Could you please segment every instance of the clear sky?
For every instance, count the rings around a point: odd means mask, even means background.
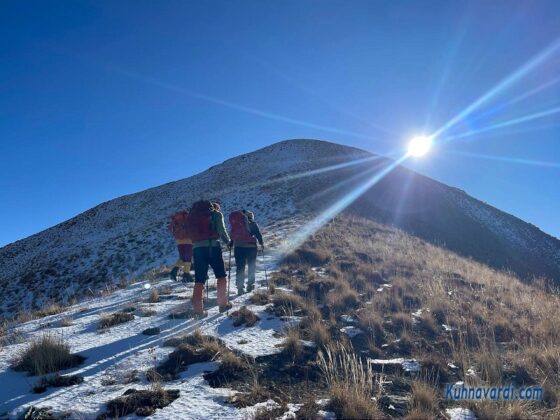
[[[353,1],[284,0],[250,1],[0,1],[0,246],[25,237],[67,219],[103,201],[191,175],[225,159],[287,138],[319,138],[355,146],[377,153],[403,150],[409,137],[418,133],[434,133],[482,96],[483,100],[438,137],[432,155],[406,163],[409,167],[466,192],[534,224],[550,234],[560,237],[560,44],[560,3],[556,1]]]

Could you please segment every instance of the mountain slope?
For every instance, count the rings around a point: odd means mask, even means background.
[[[289,218],[310,219],[342,198],[353,188],[386,166],[390,161],[357,149],[321,141],[291,139],[226,161],[194,176],[106,202],[54,227],[0,249],[0,307],[4,316],[11,316],[21,309],[39,308],[50,300],[68,301],[70,297],[80,297],[124,277],[133,278],[148,269],[158,267],[175,259],[174,244],[166,229],[167,218],[171,213],[203,197],[220,198],[225,213],[241,207],[253,208],[263,226]],[[371,219],[395,225],[419,237],[444,246],[497,268],[509,268],[522,277],[544,276],[560,282],[560,242],[533,226],[470,197],[464,193],[399,166],[354,203],[348,210]]]
[[[176,399],[164,402],[156,397],[145,403],[153,419],[258,418],[296,418],[447,419],[456,420],[538,418],[558,419],[559,414],[560,332],[557,327],[559,297],[539,287],[520,283],[516,277],[499,272],[390,227],[343,212],[286,257],[282,251],[283,240],[303,228],[300,221],[288,220],[267,228],[264,239],[271,244],[264,261],[259,256],[256,292],[230,298],[234,306],[229,315],[218,311],[213,278],[209,283],[208,317],[199,320],[188,315],[192,286],[148,276],[122,290],[66,308],[64,312],[12,326],[0,336],[0,418],[16,419],[31,411],[36,414],[27,418],[61,418],[82,419],[133,418],[136,408],[115,404],[137,392],[174,393]],[[48,386],[57,374],[32,376],[12,369],[25,352],[45,336],[63,339],[71,352],[84,358],[78,366],[60,368],[62,378],[79,380],[57,386]],[[542,391],[534,401],[506,400],[454,401],[443,397],[449,383],[460,390],[462,386],[486,387],[503,385]],[[236,324],[235,314],[245,311],[257,316],[251,323]],[[111,327],[101,327],[108,315],[129,315]],[[154,290],[160,291],[157,299],[152,296]],[[230,280],[235,283],[235,269]]]

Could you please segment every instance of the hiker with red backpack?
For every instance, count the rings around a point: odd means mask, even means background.
[[[187,230],[193,242],[193,251],[195,278],[192,300],[194,312],[199,316],[205,315],[203,302],[204,286],[208,277],[208,270],[211,266],[217,281],[217,299],[220,313],[230,309],[232,305],[228,302],[226,273],[222,253],[220,239],[229,246],[231,240],[225,228],[223,215],[219,210],[219,206],[215,206],[211,201],[203,200],[193,204],[187,222]]]
[[[263,238],[259,227],[254,218],[254,213],[244,210],[232,212],[229,216],[229,220],[231,228],[230,235],[233,241],[235,262],[236,262],[236,283],[239,295],[245,294],[245,267],[248,266],[248,270],[247,292],[251,292],[255,286],[256,263],[258,247],[257,242],[264,250]]]
[[[181,267],[183,270],[183,277],[184,281],[193,281],[190,273],[192,258],[192,252],[193,248],[192,241],[188,235],[187,230],[187,221],[189,213],[185,210],[181,210],[171,216],[168,228],[175,240],[179,254],[179,258],[176,262],[170,273],[171,280],[176,280],[178,271]]]

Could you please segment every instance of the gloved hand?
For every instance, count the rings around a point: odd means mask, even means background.
[[[264,244],[262,244],[264,243],[260,244],[260,248],[261,252],[264,252]]]
[[[230,249],[233,248],[234,244],[234,241],[232,240],[231,239],[228,245],[229,250]]]

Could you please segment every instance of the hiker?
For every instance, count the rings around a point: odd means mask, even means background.
[[[190,273],[192,258],[192,242],[187,233],[187,227],[188,211],[182,209],[171,216],[168,228],[175,240],[179,254],[179,258],[176,262],[170,273],[170,278],[175,281],[177,280],[178,269],[183,268],[183,281],[192,281],[192,277]]]
[[[263,238],[259,227],[254,218],[254,213],[244,210],[232,212],[229,216],[229,220],[231,227],[230,236],[233,241],[235,261],[236,263],[236,284],[239,296],[245,293],[245,267],[248,266],[248,270],[247,292],[251,292],[255,286],[256,261],[258,248],[257,243],[264,249]]]
[[[215,204],[205,199],[194,203],[189,214],[187,229],[192,240],[195,276],[195,282],[192,299],[194,312],[198,315],[204,315],[203,295],[205,282],[208,278],[208,270],[211,266],[217,281],[217,297],[220,313],[230,309],[232,305],[228,302],[226,273],[222,253],[220,239],[229,246],[230,238],[225,228],[223,215]]]

